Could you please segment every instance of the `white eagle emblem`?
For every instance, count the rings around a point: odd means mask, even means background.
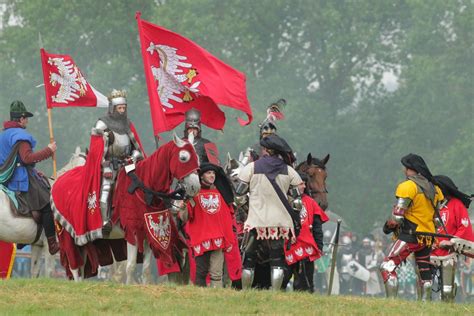
[[[295,250],[295,254],[300,257],[303,255],[303,249],[300,247]]]
[[[164,249],[167,249],[170,241],[170,233],[171,231],[170,220],[167,215],[165,219],[163,215],[158,215],[158,222],[155,222],[151,214],[148,214],[148,225],[151,230],[153,236]]]
[[[286,260],[290,263],[292,263],[294,260],[294,258],[292,254],[290,254],[286,256]]]
[[[177,54],[177,48],[172,47],[165,45],[156,45],[151,41],[147,50],[152,56],[155,50],[158,53],[160,66],[157,68],[152,66],[151,70],[155,79],[158,83],[157,91],[162,105],[167,108],[173,109],[174,107],[170,100],[180,103],[193,101],[193,98],[191,92],[195,93],[199,92],[198,87],[201,83],[200,81],[192,82],[197,73],[196,69],[192,68],[192,64],[183,62],[188,58]],[[184,73],[184,69],[186,69],[187,73]],[[189,86],[184,84],[187,82]]]
[[[59,74],[50,72],[49,79],[52,86],[55,87],[58,83],[60,86],[57,94],[51,97],[53,102],[68,104],[68,101],[73,101],[85,95],[87,90],[87,83],[77,66],[72,63],[72,61],[65,61],[64,58],[50,58],[48,60],[48,64],[56,66],[58,70]]]
[[[196,254],[200,254],[201,250],[201,246],[200,245],[196,245],[195,247],[194,245],[194,250]]]
[[[88,194],[87,202],[89,211],[93,213],[97,207],[97,200],[96,191],[93,191]]]
[[[306,247],[305,250],[308,255],[312,255],[314,251],[315,250],[311,247]]]
[[[223,240],[222,238],[216,238],[218,239],[214,239],[214,243],[216,246],[216,247],[220,248],[222,244]]]
[[[462,218],[461,222],[463,226],[468,227],[469,223],[469,219],[467,218]]]
[[[210,249],[211,245],[211,242],[209,241],[204,241],[206,242],[202,242],[202,246],[207,250]]]
[[[203,210],[210,214],[214,214],[219,210],[220,206],[220,202],[218,194],[211,194],[213,193],[207,195],[203,194],[202,193],[199,197],[199,201],[201,206]]]

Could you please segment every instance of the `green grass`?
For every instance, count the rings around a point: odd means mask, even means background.
[[[76,283],[64,280],[46,279],[14,279],[0,282],[0,314],[40,314],[85,315],[108,314],[121,315],[126,314],[143,315],[152,313],[190,315],[266,314],[275,315],[408,315],[474,315],[474,304],[447,304],[438,302],[426,303],[408,301],[342,296],[334,296],[330,297],[303,293],[276,293],[269,291],[236,291],[229,289],[204,289],[191,286],[178,286],[170,284],[145,286],[141,285],[128,286],[111,283],[88,282]]]

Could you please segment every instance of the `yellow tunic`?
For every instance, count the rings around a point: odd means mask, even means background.
[[[433,206],[431,202],[418,187],[414,181],[410,180],[406,180],[398,185],[395,194],[397,198],[409,198],[412,202],[405,213],[404,217],[417,225],[416,232],[427,232],[434,233],[436,232],[433,220],[435,215]],[[436,195],[435,193],[434,204],[435,206],[444,199],[444,197],[439,187],[435,185]]]

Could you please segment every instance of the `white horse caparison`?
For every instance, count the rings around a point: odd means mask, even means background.
[[[50,276],[54,268],[55,262],[54,256],[50,255],[48,250],[46,238],[43,231],[41,234],[40,238],[34,243],[37,233],[38,226],[31,217],[18,217],[14,216],[10,208],[10,202],[8,196],[2,191],[0,191],[0,240],[8,242],[32,245],[31,252],[31,277],[38,277],[40,274],[40,260],[42,255],[44,255],[45,261],[45,276]],[[80,147],[77,147],[69,162],[57,173],[59,175],[77,166],[83,165],[85,162],[85,153],[82,153]]]

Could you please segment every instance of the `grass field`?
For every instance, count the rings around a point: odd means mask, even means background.
[[[126,314],[143,315],[152,313],[190,315],[266,314],[305,315],[468,315],[474,315],[474,304],[446,304],[438,302],[426,303],[407,301],[341,296],[330,297],[303,293],[274,293],[270,291],[236,291],[229,289],[204,289],[191,286],[178,286],[170,284],[145,286],[141,285],[128,286],[111,283],[85,282],[75,283],[64,280],[46,279],[14,279],[0,282],[0,314],[44,314],[81,315],[108,314],[121,315]]]

